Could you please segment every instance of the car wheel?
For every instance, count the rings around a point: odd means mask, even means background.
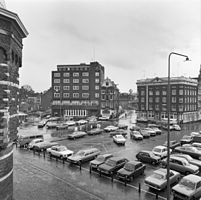
[[[185,175],[189,175],[190,173],[188,170],[185,174]]]

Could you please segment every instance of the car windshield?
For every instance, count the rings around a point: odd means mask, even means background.
[[[179,184],[183,186],[185,186],[191,189],[192,190],[194,190],[196,185],[196,184],[191,181],[187,179],[183,178],[180,182]]]
[[[154,173],[152,176],[153,178],[160,179],[164,179],[165,177],[165,175],[155,172]]]
[[[159,152],[160,154],[161,150],[161,149],[157,147],[156,148],[155,147],[153,151],[155,152]]]
[[[128,171],[134,171],[135,167],[136,166],[130,163],[128,163],[124,166],[124,170],[125,169]]]
[[[84,151],[79,151],[79,153],[78,151],[76,155],[83,156],[84,155]]]
[[[183,163],[184,166],[186,166],[190,165],[188,161],[186,160],[184,160]]]
[[[183,139],[191,139],[191,136],[183,136]]]
[[[58,148],[58,151],[66,151],[68,149],[64,146],[62,146]]]
[[[100,162],[104,162],[105,158],[104,160],[104,156],[101,155],[97,157],[96,160]]]
[[[121,139],[123,139],[123,136],[121,135],[116,135],[116,138]]]
[[[117,163],[113,160],[108,160],[107,159],[106,164],[110,166],[115,166],[116,164]]]

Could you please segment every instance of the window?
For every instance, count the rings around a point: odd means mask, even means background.
[[[141,110],[145,110],[145,106],[143,105],[141,105]]]
[[[160,95],[160,94],[159,90],[156,90],[155,93],[156,95]]]
[[[85,85],[86,86],[82,86],[82,90],[89,90],[89,86]]]
[[[110,100],[113,100],[113,95],[110,95]]]
[[[54,97],[59,98],[60,97],[60,93],[54,93]]]
[[[176,89],[172,89],[172,95],[176,95]]]
[[[86,76],[84,77],[89,76],[89,72],[84,72],[83,71],[82,76]]]
[[[179,91],[179,95],[183,95],[183,89],[180,89]]]
[[[144,94],[145,96],[145,91],[143,89],[141,92],[142,97]]]
[[[95,72],[95,76],[99,76],[99,72]]]
[[[102,102],[101,105],[102,108],[105,108],[106,104],[105,106],[105,102]]]
[[[153,95],[153,91],[151,90],[149,90],[149,95]]]
[[[70,86],[63,86],[63,90],[70,90]]]
[[[82,97],[84,98],[88,98],[89,97],[89,93],[82,93]]]
[[[63,83],[70,83],[70,79],[63,79]]]
[[[95,90],[99,90],[99,86],[97,84],[95,87]]]
[[[82,79],[82,83],[89,83],[89,79]]]
[[[69,77],[70,75],[70,74],[66,72],[62,75],[65,77]]]
[[[162,97],[162,102],[165,103],[166,103],[167,99],[166,97]]]
[[[155,110],[158,111],[159,109],[159,105],[157,104],[155,104]]]
[[[65,98],[70,96],[69,93],[63,93],[63,97]]]
[[[73,83],[79,83],[79,79],[73,79]]]
[[[60,86],[54,86],[54,90],[59,91],[60,90]]]
[[[183,98],[179,98],[179,103],[183,103]]]
[[[176,97],[172,97],[172,103],[176,103]]]
[[[79,77],[79,73],[77,72],[75,73],[73,73],[73,77]]]
[[[159,97],[156,97],[155,100],[156,103],[159,103]]]
[[[60,79],[54,79],[54,83],[60,83]]]
[[[141,102],[145,102],[145,98],[143,97],[141,97]]]
[[[151,96],[149,99],[149,102],[153,103],[151,102],[153,102],[153,98]]]
[[[95,98],[99,98],[99,93],[95,93]]]
[[[54,73],[54,77],[60,77],[60,73]]]
[[[79,98],[79,93],[73,93],[73,98]]]
[[[162,93],[162,95],[167,95],[167,91],[163,90]]]
[[[102,100],[105,100],[105,94],[102,94]]]
[[[183,111],[183,105],[179,105],[179,111]]]
[[[95,83],[99,83],[99,79],[95,79]]]
[[[176,105],[174,104],[170,105],[172,106],[172,111],[176,111]]]
[[[149,104],[149,110],[153,110],[153,105],[151,104]]]
[[[73,90],[79,90],[79,86],[73,86]]]

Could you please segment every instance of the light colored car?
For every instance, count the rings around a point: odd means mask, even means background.
[[[95,160],[90,161],[90,167],[94,169],[97,169],[99,165],[103,164],[106,160],[114,156],[111,154],[101,154],[103,155],[98,155]]]
[[[167,169],[162,168],[158,168],[160,169],[155,170],[152,175],[148,176],[145,180],[145,183],[148,187],[153,188],[160,191],[165,189],[167,186]],[[173,184],[179,181],[180,179],[180,173],[173,170],[170,170],[169,178],[170,184]]]
[[[87,133],[83,131],[77,131],[73,132],[73,133],[68,135],[68,139],[74,139],[83,137],[87,135]]]
[[[201,150],[201,143],[195,142],[196,143],[192,143],[192,146],[198,148],[196,149]]]
[[[140,133],[139,131],[131,131],[130,134],[130,138],[133,139],[138,140],[142,140],[143,138],[143,137]]]
[[[145,129],[141,129],[140,132],[142,134],[143,138],[149,138],[150,137],[150,133]]]
[[[199,132],[191,132],[191,134],[190,134],[192,137],[201,135]]]
[[[44,141],[43,138],[36,138],[38,139],[33,139],[28,145],[28,149],[32,149],[34,144],[36,144],[40,142],[43,142]]]
[[[72,155],[73,153],[73,151],[68,149],[66,146],[58,145],[60,146],[52,146],[52,147],[47,149],[46,152],[47,150],[47,154],[48,152],[50,156],[54,156],[58,157],[62,159],[67,158],[67,157]]]
[[[156,136],[156,131],[155,131],[151,128],[144,128],[144,130],[146,130],[150,135],[151,136]]]
[[[115,135],[114,137],[113,135],[113,140],[115,143],[125,145],[126,141],[126,138],[121,135]]]
[[[186,144],[188,144],[192,143],[193,139],[193,137],[188,135],[184,135],[180,141],[181,145]]]
[[[190,200],[199,199],[201,196],[201,177],[196,175],[191,175],[184,176],[177,185],[175,185],[172,189],[174,198],[178,198],[184,200]]]
[[[174,130],[179,131],[181,131],[181,127],[177,124],[173,124],[175,125],[172,125]]]
[[[155,124],[148,124],[148,128],[154,129],[153,130],[157,133],[155,134],[159,135],[163,132],[158,128],[159,126]]]
[[[79,125],[83,125],[87,123],[89,121],[85,120],[82,119],[82,120],[77,121],[76,123]]]
[[[68,162],[76,164],[81,164],[81,163],[95,159],[100,153],[100,150],[96,148],[89,148],[91,149],[87,149],[81,150],[74,154],[68,157],[67,160]]]
[[[170,141],[170,148],[173,149],[177,147],[178,146],[180,146],[180,142],[175,141],[177,140],[174,140]],[[165,146],[167,147],[167,141],[162,145]]]
[[[90,135],[95,135],[103,133],[104,130],[99,128],[95,128],[93,129],[89,130],[91,131],[87,131],[87,134]]]
[[[66,121],[65,124],[69,126],[75,126],[76,124],[76,122],[72,120],[68,120],[70,121]]]
[[[103,129],[107,132],[114,131],[118,129],[118,127],[111,125],[106,127]]]
[[[160,157],[161,158],[167,157],[167,147],[161,145],[154,147],[152,150],[152,151],[155,155]],[[172,152],[171,148],[170,150],[170,154]]]

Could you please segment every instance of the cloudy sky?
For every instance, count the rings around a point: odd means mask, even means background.
[[[201,59],[201,5],[200,0],[6,0],[7,9],[17,13],[27,29],[29,33],[28,37],[23,41],[24,45],[23,54],[23,65],[20,71],[20,77],[21,85],[28,84],[37,92],[41,92],[47,89],[51,86],[51,71],[56,70],[57,64],[71,64],[88,63],[92,61],[99,61],[105,68],[105,76],[110,78],[117,83],[121,92],[127,92],[130,88],[136,91],[136,82],[138,79],[149,78],[159,76],[167,76],[167,64],[168,54],[173,51],[187,55],[191,58],[192,62],[184,62],[182,57],[175,56],[171,58],[171,76],[178,76],[197,77],[200,69]]]

